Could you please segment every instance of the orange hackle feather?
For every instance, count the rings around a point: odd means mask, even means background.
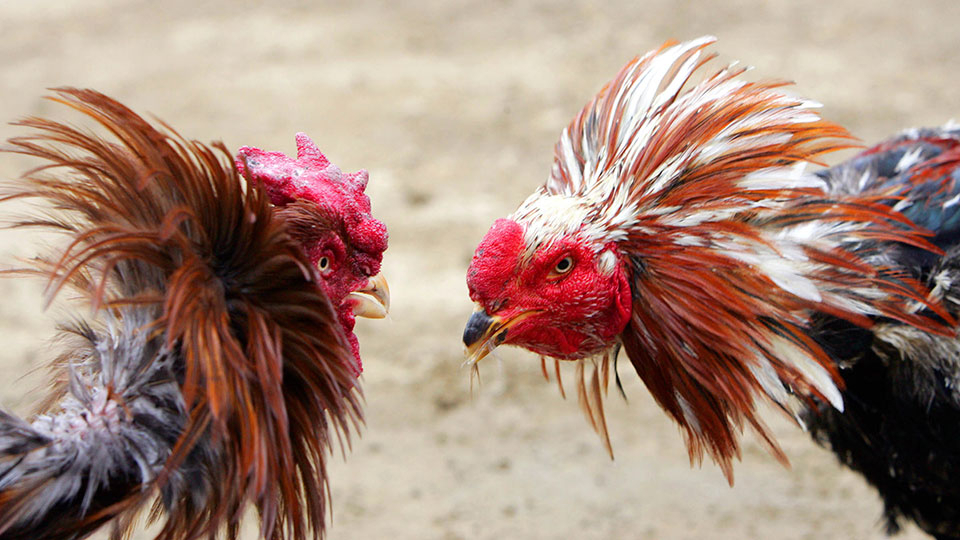
[[[712,38],[678,44],[672,42],[626,65],[572,121],[557,144],[553,172],[546,185],[517,211],[518,220],[536,216],[539,197],[580,197],[589,207],[582,231],[599,242],[615,242],[626,258],[632,286],[632,317],[620,338],[630,361],[657,401],[682,427],[692,463],[710,454],[732,483],[732,458],[740,456],[740,434],[746,426],[753,428],[779,461],[787,459],[757,414],[758,398],[769,397],[790,413],[787,398],[818,399],[843,407],[837,388],[841,385],[833,360],[807,332],[813,312],[825,313],[867,327],[874,316],[895,319],[930,332],[951,335],[954,321],[941,305],[928,299],[925,287],[901,269],[885,267],[876,253],[878,243],[897,242],[936,252],[929,235],[876,198],[828,195],[819,181],[797,168],[817,162],[824,154],[851,146],[848,132],[808,110],[816,104],[783,94],[784,82],[747,82],[737,79],[745,70],[731,65],[694,83],[693,77],[713,56],[700,56]],[[609,447],[602,411],[580,374],[582,402],[592,424]]]
[[[48,537],[85,535],[114,517],[114,538],[129,534],[137,512],[156,499],[151,517],[164,520],[157,540],[236,537],[247,504],[256,506],[263,538],[299,540],[322,537],[329,504],[325,465],[334,437],[347,445],[362,419],[361,396],[353,371],[353,360],[329,300],[317,285],[317,273],[288,232],[288,224],[260,189],[246,189],[229,152],[220,142],[209,146],[182,137],[168,127],[158,129],[121,104],[95,91],[63,88],[52,99],[91,118],[108,133],[103,136],[55,121],[33,118],[18,122],[36,133],[11,140],[7,150],[46,161],[12,186],[5,198],[37,198],[51,207],[42,216],[24,219],[19,225],[44,227],[67,234],[67,247],[37,262],[37,271],[48,276],[50,300],[65,287],[77,293],[94,311],[110,312],[122,320],[128,306],[155,306],[156,320],[142,328],[158,346],[174,351],[185,421],[164,465],[150,485],[115,486],[111,498],[93,502],[87,515],[46,525]],[[20,517],[17,501],[29,500],[37,486],[0,491],[0,529],[15,537],[12,525]],[[334,226],[318,210],[314,227]],[[66,374],[53,395],[66,394]],[[62,365],[70,365],[70,351],[61,357]]]

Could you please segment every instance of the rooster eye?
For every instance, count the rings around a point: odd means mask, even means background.
[[[324,272],[330,268],[330,258],[326,256],[320,258],[318,262],[318,269],[322,272]]]
[[[565,274],[572,269],[574,265],[573,260],[571,256],[566,256],[557,263],[554,268],[552,274],[553,276],[557,276]]]

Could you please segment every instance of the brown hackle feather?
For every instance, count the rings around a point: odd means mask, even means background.
[[[562,398],[565,399],[566,395],[563,385],[560,368],[560,361],[554,358],[554,369],[556,377],[558,388]]]
[[[585,360],[577,361],[578,395],[581,407],[585,412],[592,426],[600,437],[611,459],[614,458],[613,450],[611,445],[605,417],[602,389],[598,374],[601,368],[596,361],[591,361],[591,374],[589,384],[585,379]],[[606,361],[601,359],[601,365]]]
[[[122,104],[94,91],[60,88],[52,99],[79,111],[107,132],[103,136],[58,122],[33,117],[17,123],[34,133],[9,140],[8,150],[45,161],[10,187],[3,199],[39,199],[48,209],[22,219],[20,226],[45,228],[66,234],[64,249],[38,260],[32,272],[47,275],[47,301],[66,288],[83,298],[96,317],[108,312],[122,321],[129,309],[153,308],[157,317],[140,329],[157,348],[175,351],[174,371],[184,410],[182,428],[150,485],[116,485],[101,491],[85,514],[64,509],[17,537],[17,527],[26,527],[18,506],[44,486],[16,486],[0,491],[0,529],[7,538],[81,538],[112,519],[114,539],[129,534],[137,513],[155,499],[151,519],[163,522],[157,540],[236,537],[245,507],[255,505],[263,538],[299,540],[323,537],[329,494],[324,467],[335,437],[346,447],[362,421],[361,394],[352,370],[353,359],[330,301],[316,284],[317,274],[288,232],[289,225],[258,188],[246,190],[228,151],[220,142],[209,146],[182,137],[167,126],[156,128]],[[51,395],[65,396],[68,374],[59,377]],[[129,366],[136,374],[150,359],[129,358]],[[314,226],[330,226],[319,213]]]
[[[682,427],[692,462],[699,463],[706,453],[715,460],[732,483],[732,460],[740,455],[740,434],[749,425],[779,461],[787,459],[757,414],[757,404],[769,391],[754,373],[767,363],[788,391],[799,399],[833,401],[823,391],[842,385],[832,360],[807,332],[810,315],[818,311],[867,327],[875,316],[890,318],[936,334],[953,336],[955,321],[939,303],[929,299],[926,287],[903,270],[878,264],[877,245],[896,242],[937,253],[930,234],[884,203],[884,194],[862,196],[828,195],[817,180],[787,181],[793,166],[819,162],[824,154],[852,146],[848,132],[808,110],[815,104],[782,93],[783,82],[739,81],[744,69],[730,66],[695,81],[694,76],[714,55],[700,55],[712,37],[684,44],[670,43],[627,64],[575,117],[556,146],[553,171],[545,186],[517,210],[517,219],[536,223],[567,222],[539,214],[538,198],[571,197],[585,200],[586,218],[568,225],[600,243],[615,242],[626,258],[632,282],[633,314],[620,340],[635,369],[657,401]],[[790,267],[794,291],[740,256],[791,261],[790,248],[807,259]],[[578,370],[581,401],[588,419],[608,446],[602,412],[589,397],[593,383],[584,383],[581,365]],[[800,239],[799,227],[815,221],[819,235]],[[761,175],[776,170],[778,183],[770,183]],[[811,380],[810,367],[823,373],[826,380]],[[816,293],[799,291],[816,286]]]

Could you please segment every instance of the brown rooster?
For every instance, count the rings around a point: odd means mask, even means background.
[[[39,258],[29,272],[47,279],[48,302],[67,288],[93,313],[64,326],[62,353],[54,361],[58,379],[42,412],[29,422],[0,411],[0,537],[7,539],[81,539],[108,522],[116,539],[129,532],[139,511],[152,504],[151,518],[163,522],[157,539],[235,538],[247,504],[257,508],[263,538],[299,540],[322,537],[329,500],[324,466],[334,438],[347,445],[362,419],[358,351],[352,331],[354,314],[381,316],[387,308],[385,283],[377,277],[387,235],[383,225],[369,215],[365,173],[341,175],[304,136],[298,136],[297,175],[311,193],[292,197],[276,209],[262,188],[244,188],[244,180],[222,143],[209,147],[155,127],[118,102],[90,90],[60,89],[52,99],[80,111],[104,128],[104,137],[50,120],[32,118],[18,123],[34,133],[10,140],[6,150],[42,159],[44,163],[10,185],[3,199],[38,199],[44,208],[21,220],[19,225],[56,230],[67,236],[61,248]],[[286,182],[280,158],[256,168],[249,148],[237,159],[248,166],[248,180],[275,186]]]
[[[477,308],[462,334],[473,366],[499,344],[519,346],[540,354],[546,376],[546,359],[577,361],[580,402],[588,418],[610,450],[602,399],[621,348],[660,406],[681,426],[693,462],[712,456],[732,483],[732,460],[740,457],[740,436],[745,427],[751,427],[779,460],[787,460],[758,415],[758,404],[768,400],[810,428],[815,436],[882,491],[892,531],[899,516],[908,516],[938,538],[960,538],[960,492],[956,465],[960,460],[960,346],[956,337],[960,179],[960,132],[955,128],[908,133],[836,168],[816,175],[803,169],[825,153],[850,145],[848,132],[813,113],[816,104],[782,92],[783,83],[743,81],[743,69],[732,65],[694,81],[696,73],[713,57],[702,53],[713,37],[663,47],[627,64],[571,122],[556,145],[553,169],[546,182],[510,216],[495,223],[477,248],[466,279]],[[588,383],[584,366],[593,366]]]

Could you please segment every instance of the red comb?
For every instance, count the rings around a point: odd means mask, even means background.
[[[273,204],[283,206],[297,199],[306,199],[321,204],[327,203],[336,204],[343,198],[361,199],[368,180],[368,174],[364,169],[351,174],[345,174],[327,159],[312,140],[305,133],[296,133],[297,159],[292,159],[281,152],[269,152],[245,146],[238,150],[236,164],[240,173],[251,181],[263,184]],[[369,201],[361,210],[365,212],[370,212]]]

